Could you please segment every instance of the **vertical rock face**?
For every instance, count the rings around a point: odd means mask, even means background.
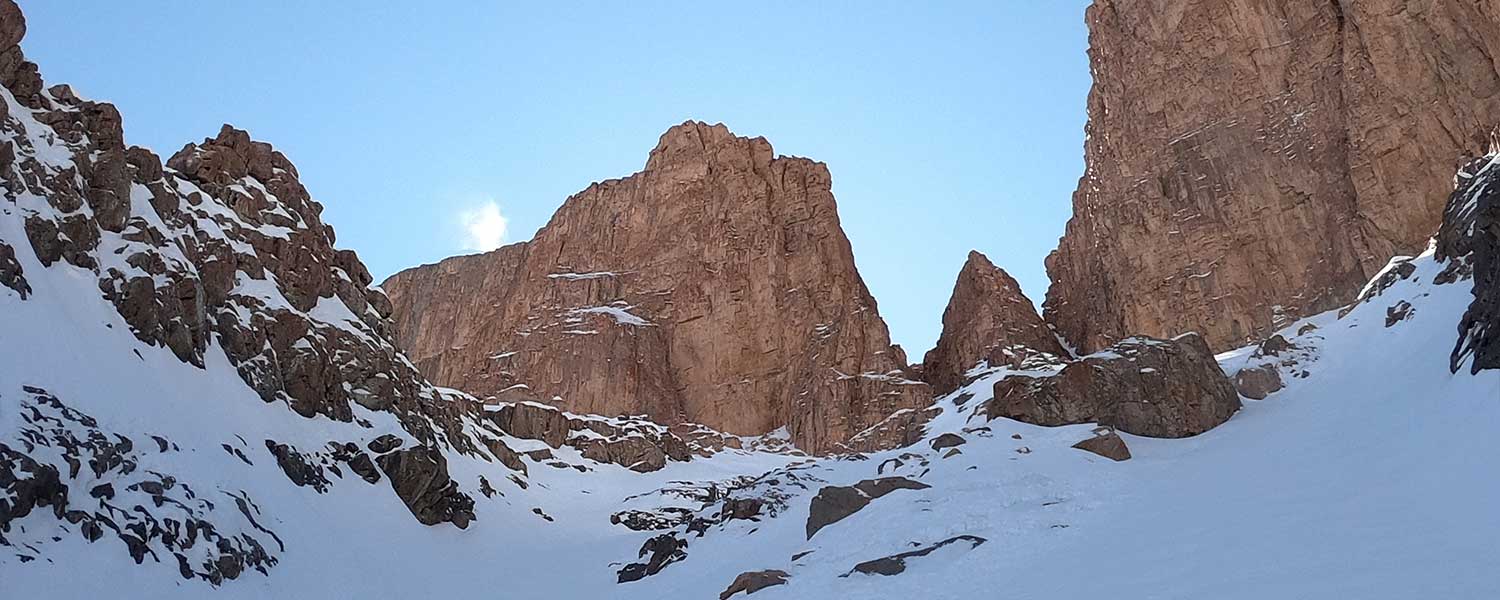
[[[1391,254],[1418,251],[1436,228],[1455,157],[1478,154],[1500,108],[1500,4],[1467,0],[1369,0],[1365,1],[1217,0],[1193,3],[1158,0],[1098,0],[1087,10],[1094,86],[1090,94],[1086,171],[1073,198],[1074,215],[1047,266],[1054,283],[1047,296],[1044,313],[1068,341],[1092,351],[1130,334],[1169,335],[1195,329],[1220,349],[1263,335],[1287,320],[1343,305]]]
[[[1052,331],[1037,313],[1032,303],[1022,292],[1018,283],[1003,270],[992,264],[982,253],[971,251],[959,275],[948,305],[943,314],[943,330],[936,346],[926,354],[922,371],[924,379],[931,384],[935,394],[947,393],[960,386],[965,372],[984,359],[994,366],[1024,359],[1024,351],[1017,351],[1016,346],[1061,356],[1068,356]]]
[[[1472,161],[1459,170],[1455,189],[1444,212],[1444,219],[1436,240],[1437,257],[1448,261],[1448,267],[1438,277],[1439,284],[1472,279],[1474,299],[1458,325],[1459,338],[1451,355],[1451,368],[1455,373],[1468,361],[1471,374],[1486,369],[1500,369],[1500,130],[1497,130],[1495,148],[1489,156]]]
[[[437,382],[484,397],[535,398],[577,413],[645,414],[662,423],[697,422],[736,434],[759,434],[787,426],[795,442],[811,452],[828,451],[897,410],[928,405],[929,387],[905,377],[906,357],[890,344],[887,329],[854,265],[849,243],[840,229],[827,166],[804,158],[776,157],[766,139],[736,137],[725,126],[688,122],[666,131],[640,174],[596,184],[568,199],[534,239],[481,255],[460,257],[398,273],[381,285],[393,302],[397,336],[422,371]]]

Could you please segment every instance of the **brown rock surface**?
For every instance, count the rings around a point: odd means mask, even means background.
[[[1260,400],[1281,389],[1284,385],[1277,368],[1273,365],[1260,365],[1243,368],[1235,374],[1233,382],[1236,389],[1244,397],[1256,400]]]
[[[753,594],[758,591],[765,588],[785,584],[789,575],[785,571],[777,570],[742,572],[719,596],[720,600],[725,600],[737,593],[743,591],[747,595]]]
[[[1073,200],[1074,214],[1047,268],[1053,280],[1044,314],[1070,342],[1089,352],[1136,333],[1162,337],[1190,330],[1202,332],[1211,346],[1224,349],[1258,338],[1290,320],[1343,305],[1394,254],[1416,254],[1435,230],[1457,157],[1479,153],[1500,109],[1500,3],[1470,0],[1364,0],[1360,1],[1226,0],[1190,3],[1161,0],[1097,0],[1087,11],[1092,74],[1085,172]]]
[[[1037,313],[1034,305],[1022,292],[1018,283],[1003,270],[995,266],[982,253],[971,251],[957,279],[952,295],[943,315],[943,330],[935,347],[926,354],[922,370],[923,377],[933,388],[934,394],[945,394],[961,386],[966,372],[982,360],[987,360],[991,366],[1014,363],[1024,357],[1024,353],[1013,351],[1015,345],[1059,356],[1069,356],[1052,331]]]
[[[1005,417],[1039,425],[1052,426],[1093,422],[1137,435],[1175,439],[1200,434],[1228,420],[1240,407],[1240,398],[1199,335],[1189,333],[1170,341],[1138,337],[1125,340],[1070,364],[1055,375],[1038,377],[1014,375],[996,382],[993,397],[983,409],[988,418]]]
[[[393,303],[398,339],[422,371],[437,382],[484,397],[531,396],[575,413],[646,415],[662,423],[695,422],[734,434],[760,434],[786,426],[799,447],[826,453],[899,409],[924,407],[931,401],[928,386],[907,379],[905,357],[891,343],[874,301],[856,271],[848,241],[840,229],[827,166],[804,158],[776,157],[766,139],[735,137],[725,126],[688,122],[666,131],[640,174],[596,184],[568,199],[534,239],[481,255],[458,257],[397,273],[382,285]]]
[[[1117,462],[1128,460],[1132,457],[1128,447],[1118,433],[1112,430],[1106,430],[1102,432],[1098,432],[1092,437],[1074,444],[1073,448],[1083,450]]]

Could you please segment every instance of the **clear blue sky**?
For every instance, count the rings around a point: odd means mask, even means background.
[[[124,114],[127,141],[168,155],[229,122],[276,146],[293,161],[345,247],[357,250],[378,280],[403,268],[467,252],[464,216],[493,201],[509,224],[505,242],[529,239],[566,197],[597,181],[635,173],[665,128],[688,119],[725,123],[739,135],[765,136],[780,153],[826,161],[858,265],[894,335],[915,362],[935,342],[955,274],[973,247],[1013,274],[1038,304],[1048,285],[1043,264],[1070,213],[1070,195],[1080,174],[1088,74],[1082,0],[951,2],[735,2],[256,2],[19,0],[30,25],[23,47],[50,84],[69,82],[85,97],[114,102]]]

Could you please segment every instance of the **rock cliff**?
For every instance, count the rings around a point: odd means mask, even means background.
[[[776,156],[766,139],[737,137],[722,125],[688,122],[667,130],[639,174],[594,184],[568,199],[534,239],[480,255],[459,257],[397,273],[381,285],[393,302],[397,338],[423,372],[437,382],[484,398],[540,400],[572,412],[611,415],[643,414],[665,424],[695,422],[736,434],[759,434],[786,427],[797,445],[811,452],[828,452],[897,410],[926,406],[931,400],[927,385],[908,379],[903,351],[892,345],[875,303],[856,271],[848,241],[841,231],[826,165],[802,158]]]
[[[1029,350],[1049,353],[1059,357],[1069,356],[1053,332],[1037,313],[1033,304],[1022,292],[1018,283],[1003,270],[995,266],[981,253],[972,250],[957,279],[952,296],[943,314],[943,329],[936,346],[925,355],[922,371],[924,379],[932,385],[935,393],[944,394],[957,388],[963,381],[965,373],[982,360],[992,366],[1019,363]]]
[[[1054,283],[1047,295],[1044,314],[1070,342],[1089,352],[1133,333],[1164,337],[1191,330],[1203,333],[1210,345],[1222,350],[1262,336],[1296,318],[1343,305],[1394,254],[1415,254],[1436,229],[1456,157],[1478,154],[1500,108],[1500,4],[1467,0],[1297,2],[1286,0],[1221,0],[1193,3],[1158,0],[1097,0],[1087,11],[1094,85],[1089,97],[1085,172],[1073,198],[1074,214],[1047,266]]]

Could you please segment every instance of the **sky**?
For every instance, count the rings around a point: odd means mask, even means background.
[[[338,247],[355,249],[378,281],[404,268],[531,238],[567,197],[598,181],[636,173],[666,128],[690,119],[724,123],[738,135],[767,137],[777,152],[827,162],[842,222],[859,268],[897,341],[915,362],[935,343],[955,278],[969,250],[978,249],[1015,277],[1032,300],[1040,305],[1048,283],[1043,264],[1071,212],[1070,196],[1083,169],[1082,153],[1088,74],[1084,0],[945,2],[480,2],[106,1],[18,0],[29,21],[23,49],[49,84],[70,83],[83,97],[113,102],[123,114],[127,141],[167,155],[232,123],[287,154],[338,235]]]

